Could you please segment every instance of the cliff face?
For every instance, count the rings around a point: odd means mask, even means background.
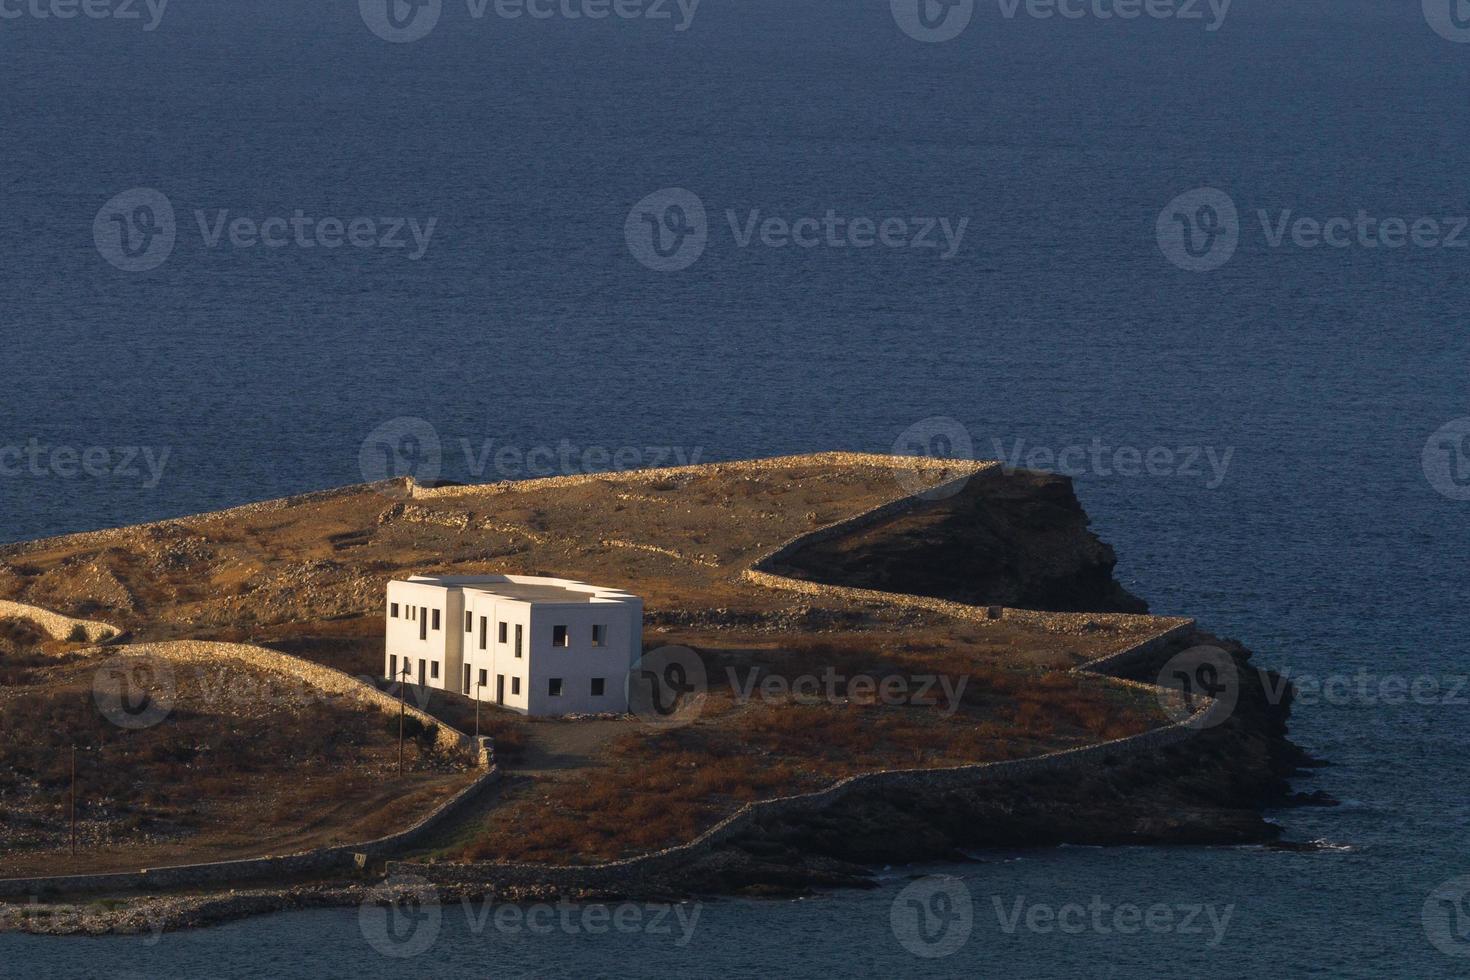
[[[1113,579],[1115,552],[1088,529],[1089,521],[1067,477],[1024,471],[996,471],[978,476],[959,494],[871,524],[853,534],[811,544],[787,558],[784,573],[830,584],[931,596],[977,605],[995,605],[1050,611],[1147,612],[1147,603],[1130,594]]]

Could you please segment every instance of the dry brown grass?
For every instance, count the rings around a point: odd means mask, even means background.
[[[79,664],[66,676],[35,688],[9,692],[0,702],[0,875],[42,871],[66,849],[72,749],[76,746],[77,814],[82,836],[82,861],[66,869],[93,870],[143,865],[162,849],[165,861],[203,860],[362,839],[373,829],[405,827],[426,804],[442,797],[469,778],[457,761],[438,756],[426,742],[407,745],[408,773],[397,776],[396,720],[348,702],[279,697],[266,674],[246,678],[243,664],[230,667],[237,695],[222,697],[210,678],[179,670],[171,711],[160,724],[134,731],[116,726],[103,715],[94,699],[90,665]]]
[[[1095,678],[974,664],[953,679],[951,691],[966,679],[959,704],[884,703],[874,698],[856,700],[839,684],[837,700],[798,698],[741,700],[722,679],[729,663],[757,664],[762,676],[820,675],[829,668],[842,677],[918,675],[929,659],[910,661],[907,653],[878,657],[871,648],[826,641],[758,652],[707,651],[712,689],[698,722],[682,729],[634,729],[610,743],[592,764],[564,777],[527,779],[511,785],[479,835],[454,856],[469,860],[575,863],[626,857],[690,840],[748,802],[818,790],[846,776],[883,769],[947,767],[1018,758],[1145,731],[1161,720],[1148,699]]]

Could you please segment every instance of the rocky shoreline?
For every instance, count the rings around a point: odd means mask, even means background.
[[[0,904],[0,930],[43,935],[143,935],[210,926],[253,916],[306,909],[361,907],[410,892],[431,902],[676,901],[704,896],[792,897],[825,888],[874,887],[874,868],[928,862],[982,860],[987,849],[1082,845],[1255,845],[1309,851],[1318,845],[1280,841],[1281,828],[1263,818],[1262,808],[1335,803],[1325,793],[1293,793],[1289,780],[1321,764],[1286,738],[1292,690],[1274,674],[1253,669],[1249,650],[1236,643],[1197,633],[1191,641],[1211,643],[1231,654],[1241,679],[1238,702],[1228,721],[1179,743],[1136,755],[1120,755],[1096,772],[1034,775],[967,788],[897,794],[856,793],[819,813],[762,821],[690,862],[633,880],[615,890],[532,883],[507,886],[469,865],[395,865],[393,875],[201,893],[143,895],[62,902],[32,900]],[[1144,662],[1127,671],[1140,679],[1156,677],[1156,665]],[[1174,652],[1172,647],[1156,654],[1160,665]]]

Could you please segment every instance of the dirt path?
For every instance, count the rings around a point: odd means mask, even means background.
[[[637,722],[629,720],[583,720],[579,721],[548,721],[527,726],[528,742],[523,759],[510,770],[519,775],[552,775],[566,770],[583,769],[596,764],[603,747],[624,733],[638,730]]]

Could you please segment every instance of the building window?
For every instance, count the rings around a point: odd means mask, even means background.
[[[440,667],[439,662],[435,661],[430,664],[430,673],[431,677],[436,679],[439,677]]]
[[[390,603],[390,618],[399,618],[399,610],[400,608],[398,603]]]
[[[389,678],[396,680],[397,678],[397,655],[390,655],[389,660]]]
[[[553,640],[552,645],[555,647],[565,647],[569,646],[569,634],[568,627],[564,625],[555,625],[553,628]]]
[[[592,645],[595,647],[601,647],[606,645],[607,629],[606,625],[592,625]]]
[[[508,633],[508,625],[505,621],[498,622],[498,642],[502,644],[507,643]]]
[[[563,682],[561,678],[549,678],[548,692],[549,696],[562,696]]]
[[[481,669],[479,672],[479,686],[482,688],[488,684],[488,673],[486,669]]]
[[[591,696],[596,697],[604,696],[605,692],[605,678],[593,678],[591,681]]]
[[[521,678],[512,676],[512,695],[520,695]]]
[[[441,628],[441,610],[435,608],[432,612],[432,629],[438,632]]]
[[[481,616],[480,620],[479,643],[479,648],[483,650],[487,649],[488,627],[488,617]]]
[[[522,658],[522,646],[523,628],[521,624],[516,624],[515,631],[514,656],[517,658]]]
[[[467,633],[473,633],[473,613],[470,611],[466,611],[465,616],[465,620],[464,631]]]

